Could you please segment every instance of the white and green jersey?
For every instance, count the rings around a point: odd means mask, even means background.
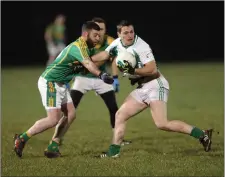
[[[156,59],[154,57],[152,51],[150,47],[146,42],[136,35],[134,40],[133,44],[132,44],[128,46],[124,46],[120,38],[118,38],[111,43],[105,50],[106,51],[110,53],[110,55],[116,56],[122,51],[126,50],[126,51],[131,53],[135,56],[137,63],[135,67],[136,68],[140,68],[144,66],[144,64],[145,64],[154,60]]]

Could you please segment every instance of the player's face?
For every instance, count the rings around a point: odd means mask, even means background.
[[[127,46],[132,44],[134,40],[135,32],[134,34],[134,29],[132,25],[128,26],[125,26],[121,28],[121,32],[119,33],[118,34],[118,35],[121,39],[123,43],[123,45]]]
[[[65,17],[63,16],[58,16],[56,19],[56,24],[63,25],[65,22]]]
[[[102,23],[94,22],[99,25],[100,29],[100,43],[102,43],[104,39],[104,37],[106,33],[106,27],[104,23]]]
[[[93,47],[94,47],[99,43],[100,39],[100,31],[98,31],[93,29],[88,33],[87,38],[87,42],[88,46],[92,48]]]

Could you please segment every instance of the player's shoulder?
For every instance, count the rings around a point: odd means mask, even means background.
[[[135,47],[139,50],[144,50],[148,49],[149,50],[150,49],[151,51],[151,49],[148,43],[141,38],[141,37],[136,35],[136,39],[134,40],[136,40]]]
[[[111,36],[107,35],[106,35],[106,40],[108,45],[109,45],[116,39]]]
[[[115,38],[117,39],[114,39],[110,45],[117,46],[115,45],[119,45],[120,41],[120,38]]]
[[[74,47],[81,48],[83,48],[87,47],[87,45],[85,41],[82,37],[80,37],[73,42],[70,44]]]

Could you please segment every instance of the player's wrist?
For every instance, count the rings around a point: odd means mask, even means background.
[[[102,71],[101,71],[98,76],[101,80],[101,77],[103,73]]]

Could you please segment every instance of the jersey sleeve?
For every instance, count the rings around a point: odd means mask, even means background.
[[[143,45],[140,49],[141,50],[137,51],[138,54],[141,62],[144,64],[145,64],[154,60],[155,60],[154,56],[151,49],[149,45],[145,44],[147,45]]]
[[[70,51],[70,55],[74,57],[74,58],[80,62],[81,62],[85,59],[89,58],[88,49],[88,48],[83,46],[78,43],[75,42],[71,47]]]
[[[107,36],[107,44],[110,45],[115,39],[113,37],[109,36]]]

